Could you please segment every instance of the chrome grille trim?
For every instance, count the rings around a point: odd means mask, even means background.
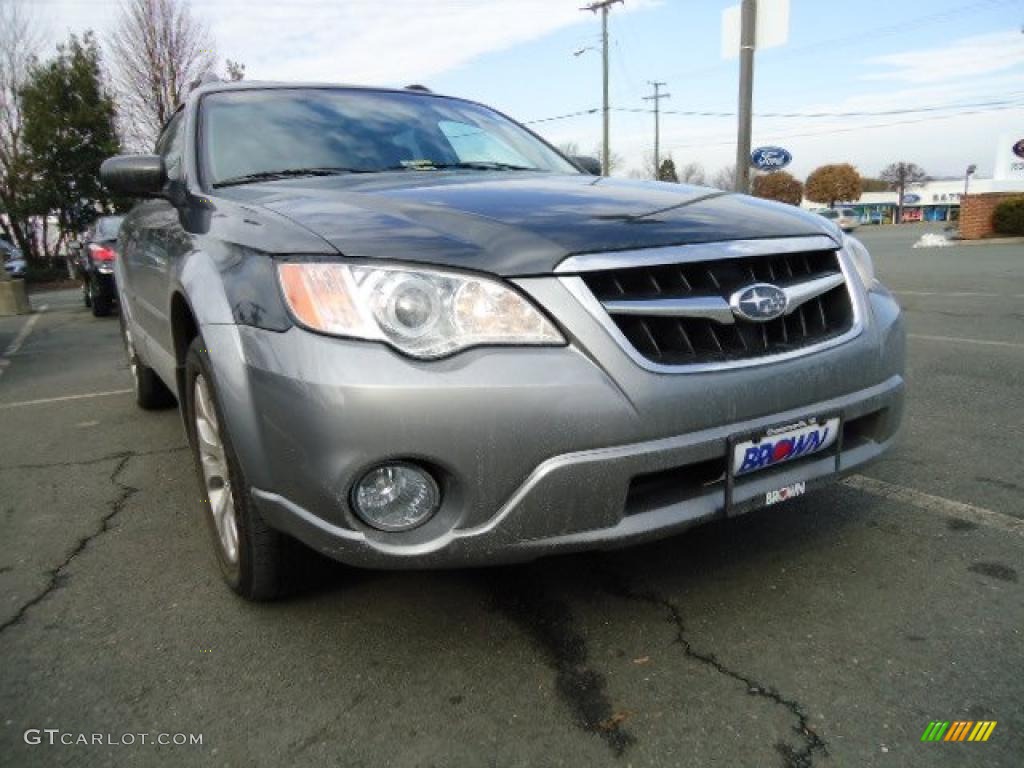
[[[729,304],[724,298],[717,296],[671,299],[605,301],[600,303],[608,313],[615,315],[629,315],[679,317],[699,317],[711,319],[723,324],[730,324],[734,322],[734,316]]]
[[[648,371],[669,374],[697,373],[745,368],[782,362],[817,353],[851,341],[862,333],[868,313],[866,295],[849,255],[829,237],[804,237],[781,240],[742,241],[702,244],[696,251],[694,246],[651,249],[659,253],[647,256],[645,251],[620,252],[609,254],[586,254],[569,258],[558,267],[559,281],[601,326],[635,364]],[[841,335],[785,352],[733,360],[674,364],[664,364],[653,361],[640,352],[618,327],[611,314],[644,314],[651,316],[717,318],[725,324],[725,316],[718,305],[707,300],[719,298],[732,319],[732,311],[723,297],[694,297],[647,301],[599,301],[581,276],[565,272],[582,272],[716,260],[757,255],[770,256],[815,249],[835,251],[841,272],[792,285],[791,303],[787,315],[801,305],[845,283],[852,313],[851,327]],[[667,249],[687,258],[683,262],[668,258]],[[639,307],[640,303],[648,305],[648,311],[641,312]],[[689,306],[672,306],[677,302],[687,302]],[[636,261],[624,260],[629,253]],[[783,243],[783,250],[771,247]],[[655,311],[649,311],[653,303]]]
[[[840,248],[841,244],[829,237],[822,235],[770,239],[725,241],[661,247],[646,249],[583,254],[571,256],[562,261],[554,270],[556,274],[577,274],[582,272],[599,271],[636,267],[654,266],[757,256],[767,256],[808,251],[834,251]]]
[[[622,315],[706,318],[724,325],[734,324],[736,319],[729,301],[719,295],[670,299],[632,300],[608,300],[600,302],[605,311],[613,315]],[[815,279],[786,286],[779,286],[787,298],[786,315],[791,314],[807,302],[843,284],[846,279],[839,271]]]
[[[833,273],[816,279],[787,286],[780,286],[787,297],[787,305],[786,314],[790,314],[803,304],[845,283],[845,277],[840,273]]]

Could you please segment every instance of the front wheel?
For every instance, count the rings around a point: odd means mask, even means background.
[[[212,536],[218,564],[224,580],[238,595],[255,601],[272,599],[282,594],[288,559],[295,543],[267,525],[250,498],[249,489],[231,445],[216,393],[216,389],[204,342],[197,336],[187,352],[185,378],[185,420],[198,477],[201,484],[203,510]]]

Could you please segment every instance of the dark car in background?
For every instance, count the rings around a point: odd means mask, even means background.
[[[99,317],[110,315],[116,297],[116,290],[114,274],[114,263],[117,257],[118,237],[124,216],[105,216],[99,218],[83,237],[79,252],[79,270],[82,281],[83,299],[86,307],[91,307],[94,316]]]
[[[18,247],[0,237],[0,261],[2,261],[4,268],[12,278],[24,278],[27,270],[27,263]]]

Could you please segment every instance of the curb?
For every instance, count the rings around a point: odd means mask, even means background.
[[[983,238],[967,240],[950,240],[955,245],[977,246],[986,245],[1009,245],[1024,244],[1024,237],[1006,237],[1002,238]]]

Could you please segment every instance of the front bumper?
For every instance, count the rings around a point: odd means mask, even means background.
[[[473,349],[444,361],[414,362],[378,345],[319,336],[295,328],[282,334],[233,325],[203,326],[233,444],[258,507],[271,525],[346,563],[368,567],[434,567],[512,562],[555,552],[615,546],[665,535],[703,521],[756,507],[768,492],[799,481],[812,485],[851,470],[882,454],[893,442],[902,416],[904,332],[898,306],[881,290],[866,297],[871,317],[860,336],[838,347],[775,364],[733,370],[667,375],[641,370],[555,279],[522,279],[518,284],[559,319],[571,343],[565,348]],[[349,508],[349,489],[367,468],[393,458],[417,461],[433,469],[445,494],[440,511],[412,532],[384,533],[364,526]],[[824,413],[841,415],[845,426],[839,455],[817,455],[736,481],[726,502],[725,461],[730,437]]]

